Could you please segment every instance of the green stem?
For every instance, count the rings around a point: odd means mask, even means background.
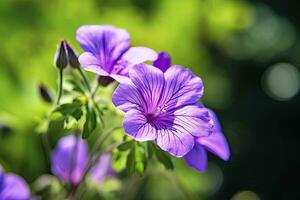
[[[63,89],[63,69],[60,69],[59,72],[59,81],[58,90],[58,94],[56,104],[59,105],[61,97],[62,97]]]
[[[76,192],[80,185],[85,179],[88,174],[94,165],[98,162],[100,158],[103,153],[111,152],[114,148],[118,147],[119,145],[123,143],[124,142],[119,142],[115,144],[110,145],[106,150],[102,151],[99,152],[99,154],[95,155],[97,151],[109,137],[113,132],[123,127],[115,127],[113,128],[112,128],[105,133],[104,132],[103,136],[98,139],[93,147],[88,164],[81,178],[77,187],[72,190],[72,194],[76,196]],[[96,156],[96,159],[95,157]]]
[[[92,98],[94,98],[97,91],[99,87],[100,86],[98,82],[97,83],[97,84],[91,95]]]
[[[91,86],[90,85],[87,77],[83,71],[82,71],[81,67],[76,68],[79,70],[80,75],[81,75],[86,86],[89,92],[90,94],[92,90],[91,91]]]

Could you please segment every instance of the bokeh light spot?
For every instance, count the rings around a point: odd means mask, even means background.
[[[256,193],[252,191],[242,191],[237,193],[230,199],[233,200],[260,200],[259,196]]]
[[[291,99],[294,96],[298,93],[300,85],[300,74],[298,69],[294,66],[288,63],[278,63],[268,68],[265,72],[262,78],[262,86],[265,92],[272,98],[276,100],[282,101]]]

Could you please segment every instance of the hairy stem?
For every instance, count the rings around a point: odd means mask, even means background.
[[[59,105],[61,97],[62,97],[63,89],[63,69],[60,69],[59,72],[59,79],[58,92],[56,104]]]
[[[84,72],[83,72],[81,67],[78,67],[79,72],[82,77],[85,84],[89,92],[90,94],[92,90],[87,77]]]

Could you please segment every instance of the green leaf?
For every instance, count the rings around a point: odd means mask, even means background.
[[[123,151],[127,151],[128,150],[133,146],[134,142],[133,140],[125,142],[124,143],[118,146],[118,150]]]
[[[63,115],[62,117],[62,115],[58,113],[53,113],[55,114],[52,114],[49,120],[47,131],[49,135],[55,134],[58,135],[62,134],[66,131],[64,129],[65,119]]]
[[[155,148],[154,150],[155,147],[152,146],[154,145],[150,142],[147,142],[147,147],[148,157],[150,160],[153,156]]]
[[[147,158],[146,156],[144,147],[141,145],[137,145],[137,147],[135,149],[135,169],[141,177],[143,175],[146,169],[147,163]]]
[[[116,149],[113,152],[112,161],[112,165],[113,169],[117,172],[121,172],[126,166],[127,155],[128,153],[123,151],[123,152],[120,151]]]
[[[155,154],[158,161],[162,163],[165,167],[167,169],[173,170],[174,167],[171,159],[167,153],[157,148],[155,148]]]
[[[135,170],[135,147],[133,147],[127,157],[126,166],[127,171],[129,175],[130,175],[134,174]]]
[[[92,107],[87,104],[86,105],[86,120],[83,127],[83,132],[82,136],[84,139],[88,138],[91,134],[96,129],[97,125],[97,115],[95,111]]]
[[[58,112],[65,116],[71,116],[77,120],[78,121],[83,115],[82,106],[82,102],[78,101],[80,100],[75,99],[72,103],[66,103],[59,106],[54,110],[54,112]]]

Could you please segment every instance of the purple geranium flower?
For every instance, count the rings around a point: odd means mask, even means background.
[[[194,146],[194,137],[205,136],[209,135],[213,125],[209,112],[197,102],[203,96],[203,84],[201,79],[193,74],[191,71],[180,66],[173,66],[164,73],[157,68],[144,64],[137,64],[129,70],[130,83],[121,83],[115,91],[112,99],[115,106],[125,112],[124,126],[125,132],[136,140],[143,141],[155,140],[158,145],[162,149],[177,157],[181,157],[188,153]]]
[[[88,162],[88,154],[87,145],[84,140],[77,138],[73,135],[69,135],[60,139],[53,153],[52,158],[52,171],[54,175],[58,177],[62,180],[71,184],[76,185],[78,184],[87,166]]]
[[[28,186],[24,179],[21,177],[12,173],[4,174],[4,173],[1,166],[0,167],[0,200],[29,200],[30,198],[30,191]]]
[[[168,68],[171,67],[171,60],[170,56],[165,52],[163,51],[158,54],[158,58],[153,62],[153,66],[157,67],[158,68],[163,72],[167,71]]]
[[[228,160],[230,156],[230,152],[228,144],[226,139],[223,134],[221,130],[221,127],[217,118],[214,112],[210,110],[210,112],[213,117],[214,125],[213,132],[209,136],[197,137],[195,139],[195,145],[193,149],[184,157],[188,165],[195,169],[199,171],[202,171],[206,170],[207,166],[207,155],[206,150],[207,150],[224,160]]]
[[[52,157],[52,170],[53,174],[62,180],[73,185],[77,185],[81,179],[87,167],[89,159],[88,152],[88,145],[84,140],[73,135],[69,135],[64,137],[59,140]],[[96,182],[101,183],[109,176],[113,176],[114,174],[111,164],[111,157],[109,154],[105,154],[100,157],[98,162],[91,170],[90,175]]]
[[[128,81],[128,70],[131,66],[147,61],[153,61],[157,59],[157,53],[149,48],[143,47],[130,47],[130,35],[126,30],[118,28],[108,25],[86,25],[80,27],[77,31],[76,38],[82,48],[85,52],[79,56],[79,61],[85,70],[91,71],[101,76],[108,76],[120,82]]]

